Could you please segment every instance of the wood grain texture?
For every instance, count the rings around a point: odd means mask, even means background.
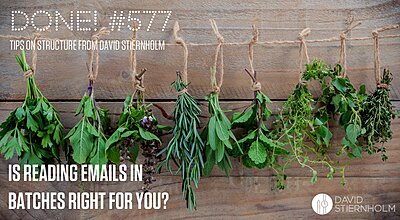
[[[279,191],[274,189],[275,180],[273,172],[268,169],[248,169],[243,167],[238,160],[234,159],[231,179],[227,179],[218,169],[214,169],[211,177],[201,179],[199,188],[196,192],[199,210],[191,214],[185,207],[185,202],[181,200],[180,176],[173,176],[165,171],[158,175],[153,191],[169,191],[170,197],[167,210],[107,210],[73,211],[36,210],[16,211],[8,210],[7,196],[10,191],[129,191],[134,192],[140,190],[142,183],[16,183],[8,183],[7,165],[18,161],[0,159],[0,219],[183,219],[321,219],[311,209],[311,200],[316,193],[325,192],[332,196],[363,196],[365,204],[395,204],[397,213],[329,213],[324,219],[400,219],[400,119],[393,120],[393,138],[387,145],[389,160],[383,163],[378,155],[364,155],[362,159],[351,160],[338,157],[341,163],[352,162],[346,170],[347,184],[342,188],[338,173],[332,181],[326,180],[324,170],[320,170],[317,184],[312,185],[309,180],[311,173],[295,164],[286,171],[289,177],[287,190]],[[295,40],[299,32],[306,27],[311,27],[311,33],[306,39],[318,39],[339,36],[351,18],[362,21],[362,25],[350,32],[348,37],[360,37],[371,36],[371,32],[376,28],[400,22],[400,0],[350,0],[334,1],[312,0],[284,0],[280,1],[262,0],[181,1],[97,0],[48,0],[36,1],[0,1],[0,34],[30,35],[32,28],[19,33],[11,33],[11,10],[22,10],[30,15],[37,10],[59,11],[66,16],[70,10],[97,10],[100,16],[99,23],[108,26],[110,20],[107,16],[114,10],[172,10],[173,14],[164,33],[159,28],[163,18],[154,22],[154,29],[148,32],[141,30],[138,34],[138,39],[160,39],[173,44],[172,29],[174,21],[180,21],[181,35],[189,43],[217,43],[208,20],[215,19],[226,42],[242,42],[251,40],[251,25],[256,24],[260,31],[259,41],[286,40]],[[87,53],[83,51],[39,51],[36,81],[43,92],[54,104],[61,114],[63,123],[68,130],[79,120],[74,115],[74,111],[87,86],[86,67]],[[298,79],[298,45],[255,45],[254,65],[264,92],[275,101],[271,107],[275,113],[291,92]],[[138,51],[138,68],[148,68],[145,78],[147,98],[163,106],[167,112],[172,113],[176,94],[169,84],[175,80],[175,71],[183,68],[183,52],[181,46],[171,45],[164,51]],[[127,51],[100,51],[100,73],[95,85],[97,99],[102,107],[109,109],[114,122],[122,109],[122,100],[132,92],[129,73]],[[225,77],[221,92],[222,108],[241,110],[252,97],[249,79],[243,68],[249,68],[247,46],[224,46]],[[25,94],[25,83],[21,71],[14,58],[16,51],[11,51],[9,41],[0,38],[0,122],[4,121],[10,111],[21,104]],[[373,40],[347,42],[348,74],[355,86],[366,84],[369,92],[375,89],[373,73]],[[209,68],[212,64],[215,46],[189,46],[189,79],[192,83],[189,90],[196,98],[203,99],[210,89]],[[381,65],[394,73],[394,79],[390,94],[396,109],[400,110],[400,38],[381,40]],[[339,59],[339,42],[308,43],[310,58],[319,57],[332,65]],[[52,32],[44,34],[48,37],[63,39],[90,39],[90,32],[72,32],[63,27],[57,33],[53,27]],[[130,33],[126,28],[118,32],[114,31],[107,39],[129,39]],[[334,126],[334,142],[339,142],[343,133]],[[163,124],[172,124],[155,109],[155,114]],[[150,15],[138,15],[144,26],[148,25]],[[314,95],[319,95],[319,87],[311,82],[310,87]],[[392,30],[383,34],[399,34],[399,30]],[[203,105],[204,115],[207,109]]]
[[[0,32],[10,34],[10,29],[9,11],[17,8],[30,14],[39,9],[52,11],[57,10],[66,13],[70,10],[99,10],[101,23],[108,25],[110,19],[105,16],[114,10],[142,9],[169,9],[174,12],[165,32],[155,29],[148,32],[139,30],[139,39],[160,39],[173,42],[171,31],[173,22],[178,20],[183,30],[181,36],[190,43],[217,43],[207,19],[214,17],[226,42],[249,41],[251,37],[251,24],[255,23],[260,29],[260,40],[295,40],[299,32],[306,27],[310,27],[312,31],[308,39],[317,39],[337,36],[346,26],[346,19],[352,17],[363,22],[362,26],[352,31],[350,36],[370,36],[375,28],[400,22],[400,3],[396,1],[348,1],[326,4],[316,1],[251,1],[246,3],[239,1],[207,1],[200,3],[194,0],[183,3],[179,1],[156,1],[140,2],[140,7],[135,7],[135,1],[115,1],[111,10],[106,1],[65,1],[61,4],[56,4],[50,0],[46,0],[34,7],[21,3],[3,2],[3,9],[0,13]],[[56,100],[79,100],[86,87],[86,67],[87,53],[83,51],[39,51],[37,82],[48,98]],[[255,47],[254,64],[264,91],[273,99],[285,99],[298,80],[298,45],[259,46]],[[170,89],[170,83],[175,80],[175,71],[182,68],[183,61],[181,46],[167,46],[166,51],[138,51],[138,68],[148,68],[145,81],[149,99],[173,99],[176,93]],[[100,71],[96,86],[96,95],[102,99],[121,99],[132,90],[129,77],[127,51],[101,51]],[[250,98],[250,80],[243,69],[249,67],[247,46],[225,46],[225,76],[221,99]],[[25,82],[14,58],[15,51],[10,51],[8,39],[0,41],[1,54],[0,71],[2,78],[0,82],[0,100],[19,100],[23,98]],[[373,70],[373,49],[371,41],[348,42],[348,57],[349,75],[356,85],[366,83],[369,90],[374,89]],[[203,98],[210,89],[209,68],[212,64],[215,46],[189,47],[189,79],[192,83],[191,92],[197,98]],[[400,38],[381,40],[382,67],[389,67],[397,76],[400,71]],[[338,61],[339,42],[309,44],[310,58],[317,57],[324,59],[331,65]],[[50,37],[73,39],[89,39],[90,33],[68,31],[64,28],[46,35]],[[391,94],[392,99],[400,101],[400,79],[395,77]],[[107,39],[127,39],[131,33],[124,29],[119,32],[114,31]],[[396,34],[399,30],[393,30],[383,34]],[[142,25],[147,25],[144,16]],[[313,87],[313,92],[317,92],[318,88]],[[26,35],[28,31],[20,34]]]
[[[400,190],[398,186],[400,182],[399,177],[385,178],[361,177],[349,178],[349,182],[344,188],[339,184],[334,184],[324,178],[319,179],[318,184],[312,185],[307,178],[289,178],[287,189],[280,191],[273,189],[275,179],[271,177],[232,177],[228,179],[224,177],[211,177],[202,179],[199,188],[195,191],[198,204],[198,210],[192,213],[185,209],[185,202],[181,200],[181,186],[179,177],[160,176],[152,189],[155,192],[168,192],[170,196],[167,204],[167,208],[163,210],[82,210],[76,211],[32,210],[24,211],[18,210],[12,211],[7,209],[7,199],[8,191],[51,191],[76,192],[83,190],[89,192],[111,192],[115,191],[130,192],[139,192],[142,186],[140,182],[108,183],[104,182],[100,183],[81,184],[79,188],[77,183],[49,183],[13,184],[0,192],[1,205],[0,216],[6,219],[112,219],[120,218],[125,219],[181,219],[185,218],[194,219],[319,219],[319,216],[314,213],[311,208],[311,200],[316,193],[324,192],[332,196],[363,196],[363,205],[393,205],[397,208],[400,204]],[[399,219],[399,213],[376,213],[370,212],[360,213],[336,212],[334,210],[323,218],[326,219]],[[6,174],[0,174],[0,185],[8,184]]]

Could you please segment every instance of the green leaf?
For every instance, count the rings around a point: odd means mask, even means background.
[[[213,150],[216,150],[217,143],[216,126],[216,118],[215,116],[211,116],[209,120],[208,127],[208,133],[207,131],[208,137],[208,142],[210,146]]]
[[[325,126],[321,125],[318,129],[318,133],[322,138],[323,139],[326,146],[329,146],[330,141],[333,135],[332,134],[329,129]]]
[[[95,153],[90,160],[90,163],[93,164],[97,164],[102,165],[107,163],[106,151],[105,144],[105,139],[102,137],[100,137],[96,139],[95,145],[93,150],[95,150]]]
[[[88,123],[84,120],[81,120],[76,126],[74,133],[70,136],[69,140],[71,145],[73,149],[73,158],[76,163],[81,164],[86,162],[89,156],[93,149],[94,145],[94,139],[92,135],[90,134],[86,125]]]
[[[146,140],[155,140],[160,142],[161,143],[160,139],[155,135],[152,133],[147,131],[140,127],[139,128],[139,133],[142,138]]]
[[[353,155],[359,158],[362,158],[362,148],[361,146],[357,146],[353,148],[352,151]]]
[[[346,84],[346,80],[343,78],[337,78],[332,81],[332,85],[338,90],[344,93],[345,93],[347,89]]]
[[[23,108],[21,107],[20,107],[15,111],[15,115],[18,120],[18,121],[22,121],[25,116],[25,112]]]
[[[317,177],[318,179],[317,172],[316,170],[312,170],[312,178],[310,180],[311,183],[314,184],[317,182]]]
[[[250,119],[254,112],[253,106],[254,105],[250,106],[248,110],[240,114],[240,116],[233,121],[232,124],[236,124],[245,123]]]
[[[29,111],[26,111],[27,121],[27,128],[33,131],[34,132],[38,131],[38,125],[36,121],[34,120]]]
[[[355,143],[357,142],[357,138],[361,131],[360,127],[358,125],[354,124],[349,124],[346,128],[346,135],[348,139],[351,143]]]
[[[257,140],[251,144],[248,154],[249,156],[255,164],[259,164],[264,162],[266,159],[266,151],[263,145]]]
[[[121,133],[121,138],[126,138],[132,136],[136,136],[138,132],[139,131],[134,130],[136,131],[127,131],[122,134]]]
[[[92,97],[89,97],[84,104],[84,115],[85,117],[94,118],[95,114],[94,111],[95,111],[93,99]]]

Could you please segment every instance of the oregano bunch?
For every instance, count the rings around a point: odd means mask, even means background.
[[[290,154],[285,158],[286,164],[284,168],[294,161],[298,163],[302,167],[307,167],[312,173],[312,177],[310,181],[314,183],[316,182],[318,173],[316,167],[321,165],[328,169],[327,178],[332,179],[337,167],[336,162],[332,161],[326,153],[328,148],[332,133],[324,128],[320,129],[322,125],[314,116],[314,109],[313,107],[314,101],[313,97],[305,83],[298,83],[292,93],[284,103],[275,123],[276,129],[274,133],[275,137],[275,140],[283,142],[290,147],[289,150]],[[344,176],[344,167],[341,172]]]
[[[340,154],[344,151],[347,152],[348,157],[352,158],[356,157],[360,158],[362,155],[362,146],[358,140],[361,135],[365,133],[365,129],[363,129],[360,114],[363,108],[362,103],[366,97],[365,90],[365,85],[361,85],[359,91],[356,90],[348,77],[341,75],[342,71],[342,67],[338,64],[333,69],[326,64],[321,60],[314,60],[311,64],[307,65],[307,70],[304,74],[304,80],[311,80],[313,79],[318,80],[321,86],[322,92],[321,96],[317,100],[318,104],[317,117],[317,124],[324,123],[330,118],[334,120],[337,115],[339,118],[339,125],[346,132],[341,142],[344,147],[336,153]]]
[[[21,164],[49,164],[59,160],[59,148],[62,144],[63,136],[63,125],[61,124],[59,114],[53,106],[40,91],[35,82],[33,69],[27,63],[24,50],[20,56],[16,55],[16,59],[26,76],[27,89],[25,99],[21,107],[14,110],[0,126],[0,151],[4,156],[6,160],[11,159],[16,151]]]
[[[362,126],[365,130],[365,132],[362,136],[364,140],[365,150],[370,154],[381,152],[382,159],[384,162],[388,158],[386,154],[386,149],[384,145],[386,142],[392,138],[391,120],[395,118],[395,115],[391,101],[390,102],[389,91],[390,85],[393,79],[392,74],[388,69],[384,69],[383,73],[382,78],[375,91],[366,98],[362,104],[363,108],[361,112],[361,116]]]
[[[212,91],[209,95],[204,98],[208,101],[209,120],[207,124],[202,133],[202,137],[204,141],[205,145],[205,153],[206,161],[204,167],[204,173],[206,176],[210,175],[213,168],[216,163],[222,171],[223,170],[228,177],[229,175],[229,171],[232,167],[229,157],[228,150],[236,151],[237,150],[241,153],[243,153],[234,135],[231,130],[231,123],[225,114],[225,111],[221,109],[219,102],[219,91]],[[215,68],[211,68],[211,72],[215,77]],[[232,139],[233,145],[231,142]]]
[[[104,133],[105,129],[108,129],[110,121],[108,115],[108,111],[99,107],[96,102],[94,96],[93,80],[89,80],[89,83],[87,91],[82,98],[75,112],[75,116],[81,115],[81,119],[79,121],[69,132],[65,138],[68,139],[72,148],[69,154],[71,154],[73,161],[79,164],[97,164],[102,165],[107,163],[108,161],[106,153],[106,143],[107,139]]]
[[[198,101],[193,98],[187,91],[189,85],[182,81],[181,75],[178,71],[176,81],[172,84],[179,95],[178,95],[174,111],[174,119],[175,125],[173,131],[173,135],[167,146],[159,154],[166,154],[165,159],[161,162],[160,167],[165,164],[168,171],[172,174],[172,170],[170,164],[171,160],[177,165],[178,169],[175,173],[181,173],[182,181],[182,199],[185,199],[187,207],[191,210],[196,209],[197,205],[194,191],[194,187],[197,189],[204,166],[203,158],[204,148],[204,144],[197,129],[199,128],[200,122],[199,117],[201,112]]]
[[[154,173],[155,175],[156,167],[162,157],[158,155],[160,150],[161,141],[158,137],[161,133],[162,126],[159,126],[158,121],[152,112],[152,104],[146,104],[144,100],[144,89],[142,83],[142,77],[146,70],[145,68],[139,74],[135,76],[135,80],[136,88],[134,93],[126,97],[123,110],[117,122],[118,129],[111,135],[106,144],[107,154],[108,158],[113,162],[117,164],[128,161],[135,163],[140,150],[141,149],[142,154],[144,157],[143,168],[144,172],[143,179],[144,185],[143,189],[147,192],[150,188],[150,186],[155,180]]]
[[[275,141],[266,126],[266,120],[269,119],[272,113],[267,105],[272,103],[270,99],[259,88],[254,88],[254,98],[250,106],[243,111],[234,113],[232,119],[232,128],[241,128],[245,130],[245,134],[238,142],[241,147],[243,154],[239,152],[234,152],[234,156],[240,156],[242,164],[250,168],[256,167],[261,168],[270,167],[275,171],[279,179],[283,179],[282,168],[280,164],[279,165],[278,157],[288,154],[288,150],[284,149],[282,143]],[[260,84],[256,80],[256,73],[252,74],[246,70],[246,71],[253,80],[253,87]]]

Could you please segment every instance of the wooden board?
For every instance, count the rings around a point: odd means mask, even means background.
[[[161,39],[173,43],[171,32],[173,23],[178,19],[183,30],[181,36],[189,42],[196,43],[216,43],[216,39],[211,30],[208,19],[215,18],[226,41],[231,42],[249,41],[251,37],[251,24],[256,23],[260,29],[260,41],[271,40],[295,40],[298,33],[307,26],[313,29],[308,39],[318,39],[338,36],[346,26],[346,19],[352,17],[363,22],[362,26],[352,31],[350,37],[371,36],[371,32],[378,27],[400,22],[400,3],[396,1],[386,1],[370,3],[353,2],[349,4],[333,3],[328,6],[316,0],[308,2],[293,1],[251,1],[246,3],[239,1],[224,1],[216,2],[209,0],[205,2],[190,1],[183,5],[176,1],[163,2],[155,1],[140,3],[140,8],[135,7],[134,3],[122,0],[113,2],[113,10],[118,10],[160,8],[173,10],[173,14],[165,32],[155,29],[149,32],[139,31],[139,39]],[[87,56],[86,51],[40,51],[38,61],[37,82],[48,98],[55,100],[78,100],[85,91],[87,70],[86,66]],[[273,99],[285,99],[298,81],[298,45],[255,46],[255,68],[258,72],[259,80],[263,85],[263,90]],[[166,51],[138,51],[138,68],[148,68],[145,79],[149,99],[175,99],[175,93],[169,85],[175,80],[175,71],[183,68],[182,48],[178,46],[167,46]],[[130,82],[127,51],[102,51],[100,55],[100,71],[96,86],[96,93],[99,99],[122,99],[132,90]],[[225,75],[221,98],[227,99],[250,98],[250,81],[243,68],[249,68],[247,45],[242,46],[226,46],[224,51],[225,63]],[[216,46],[189,46],[189,78],[192,83],[190,90],[196,98],[202,98],[210,91],[209,72]],[[0,83],[0,100],[19,100],[23,98],[25,90],[22,74],[14,59],[15,50],[11,52],[8,40],[1,39],[0,44],[2,49],[0,68],[2,79]],[[370,91],[374,88],[373,67],[373,49],[372,40],[348,43],[348,59],[349,75],[356,85],[365,83]],[[0,12],[1,19],[0,30],[5,33],[10,33],[9,11],[16,8],[31,14],[38,8],[51,11],[55,8],[64,13],[74,10],[98,9],[101,14],[110,13],[109,6],[103,1],[88,1],[82,2],[66,1],[61,5],[54,5],[52,0],[41,1],[40,6],[33,8],[25,4],[3,3],[4,10]],[[395,74],[400,72],[400,38],[381,40],[381,57],[382,67],[389,67]],[[339,42],[309,43],[309,53],[311,58],[318,57],[325,60],[330,64],[337,62],[339,53]],[[71,32],[64,29],[46,35],[53,38],[72,39],[88,39],[91,33]],[[400,79],[395,77],[391,92],[392,99],[400,101]],[[119,32],[114,32],[106,39],[128,39],[130,34],[126,29]],[[103,15],[99,22],[108,24],[109,19]],[[383,34],[399,34],[398,29]],[[16,34],[27,35],[27,31]],[[312,88],[315,93],[319,88]]]
[[[191,213],[185,209],[185,202],[181,200],[180,176],[173,176],[164,171],[158,176],[153,191],[169,191],[170,197],[167,210],[158,211],[150,210],[107,210],[73,211],[37,210],[17,211],[7,210],[8,191],[121,191],[139,191],[142,183],[92,183],[88,184],[66,183],[24,183],[12,184],[7,181],[7,165],[18,161],[0,159],[0,219],[112,219],[116,218],[135,219],[180,219],[184,218],[203,219],[320,219],[311,209],[311,200],[316,193],[325,192],[332,196],[363,196],[366,204],[395,204],[397,213],[330,213],[325,219],[400,219],[400,161],[400,120],[393,120],[393,138],[387,145],[389,160],[383,163],[378,155],[364,155],[363,159],[350,160],[346,158],[337,158],[343,163],[352,162],[346,170],[346,187],[341,187],[338,173],[331,182],[325,178],[325,173],[320,171],[317,184],[311,185],[309,171],[294,164],[288,171],[288,187],[283,191],[274,190],[275,176],[269,169],[248,169],[243,167],[237,159],[233,159],[232,177],[228,180],[218,169],[214,169],[211,177],[203,178],[196,193],[198,204],[198,211]],[[139,39],[159,39],[173,45],[172,29],[174,21],[179,21],[181,29],[180,35],[189,43],[214,44],[206,46],[189,46],[189,78],[191,85],[189,90],[194,97],[203,100],[210,90],[209,68],[212,64],[217,40],[210,27],[209,19],[214,18],[226,42],[248,42],[251,38],[251,25],[256,24],[260,31],[259,41],[286,40],[295,40],[302,29],[310,26],[311,32],[307,39],[318,39],[336,37],[345,29],[352,18],[362,21],[362,25],[350,32],[348,37],[362,37],[371,36],[371,32],[378,27],[400,23],[400,0],[367,1],[353,0],[340,1],[302,0],[265,1],[261,0],[205,1],[188,0],[183,2],[176,0],[167,1],[155,0],[150,1],[124,0],[109,1],[101,0],[65,0],[61,2],[52,0],[35,1],[21,0],[17,1],[1,1],[0,6],[0,30],[1,34],[30,35],[32,30],[11,33],[11,10],[22,10],[30,15],[37,10],[45,10],[54,13],[55,9],[66,15],[72,10],[97,10],[99,14],[99,23],[107,25],[110,20],[107,16],[115,10],[172,10],[172,15],[164,33],[159,27],[164,18],[154,20],[154,29],[148,32],[141,30],[138,34]],[[86,69],[87,51],[39,51],[36,82],[46,96],[52,101],[61,114],[63,123],[68,130],[79,120],[73,113],[87,86]],[[298,45],[255,45],[254,64],[264,92],[275,101],[271,108],[276,113],[298,81]],[[165,51],[138,51],[138,68],[148,68],[145,78],[147,99],[159,103],[168,113],[172,112],[176,95],[170,84],[176,79],[175,71],[182,69],[183,61],[182,47],[168,44]],[[109,108],[114,122],[120,113],[123,99],[132,92],[128,64],[128,53],[124,51],[101,51],[99,76],[95,85],[96,97],[102,107]],[[249,68],[247,45],[235,46],[224,46],[225,75],[220,98],[223,108],[241,110],[252,97],[249,78],[243,68]],[[25,83],[21,71],[14,58],[16,51],[10,51],[10,42],[0,38],[0,122],[4,121],[10,111],[21,104],[25,94]],[[369,92],[375,89],[373,70],[373,40],[347,41],[348,74],[355,86],[366,84]],[[381,39],[381,66],[390,68],[394,75],[390,95],[396,109],[400,110],[400,38]],[[310,58],[319,57],[332,65],[339,59],[339,42],[307,43]],[[62,39],[89,39],[91,32],[71,32],[62,27],[59,31],[43,34],[47,37]],[[119,32],[115,31],[104,39],[129,39],[131,34],[126,28]],[[342,133],[339,128],[334,127],[334,141],[339,143]],[[155,109],[155,114],[163,124],[172,124]],[[314,95],[319,95],[319,87],[311,82],[310,87]],[[150,19],[149,15],[139,15],[145,27]],[[391,30],[382,35],[399,34],[399,30]],[[203,105],[204,116],[207,108]]]
[[[395,205],[398,209],[400,193],[399,185],[400,181],[399,177],[385,178],[361,177],[349,178],[349,182],[344,188],[339,184],[335,184],[322,177],[315,186],[310,183],[308,178],[289,178],[287,190],[279,191],[273,188],[275,179],[271,177],[233,177],[229,179],[222,177],[213,177],[201,179],[200,188],[195,192],[198,204],[198,210],[192,213],[185,209],[185,202],[181,200],[181,187],[179,177],[171,177],[165,176],[159,178],[152,190],[156,192],[170,192],[166,210],[86,210],[74,211],[36,210],[22,211],[18,210],[12,211],[7,209],[7,199],[8,191],[50,191],[79,192],[79,190],[103,192],[111,192],[115,191],[132,192],[140,191],[142,184],[138,182],[118,183],[98,183],[84,184],[77,188],[77,183],[36,183],[19,185],[13,184],[0,192],[1,211],[0,215],[7,219],[41,219],[45,218],[76,219],[111,219],[120,218],[129,219],[133,218],[148,219],[180,219],[184,218],[205,219],[298,219],[318,219],[317,215],[311,210],[311,200],[317,193],[324,192],[331,196],[363,196],[363,205]],[[359,213],[337,212],[333,211],[323,218],[332,219],[370,219],[374,218],[381,219],[396,219],[400,217],[398,212],[386,213],[377,213],[369,212]],[[1,174],[0,185],[7,184],[7,175]]]

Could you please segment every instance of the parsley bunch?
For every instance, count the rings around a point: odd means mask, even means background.
[[[63,125],[61,124],[59,114],[53,106],[40,91],[35,82],[34,75],[32,74],[26,78],[27,86],[26,96],[22,106],[14,110],[5,121],[0,126],[0,151],[4,156],[6,160],[11,159],[16,151],[21,163],[22,164],[32,164],[53,163],[59,159],[59,147],[62,143],[63,137]],[[16,55],[16,59],[24,72],[32,71],[30,67],[27,63],[24,50],[20,56]]]

